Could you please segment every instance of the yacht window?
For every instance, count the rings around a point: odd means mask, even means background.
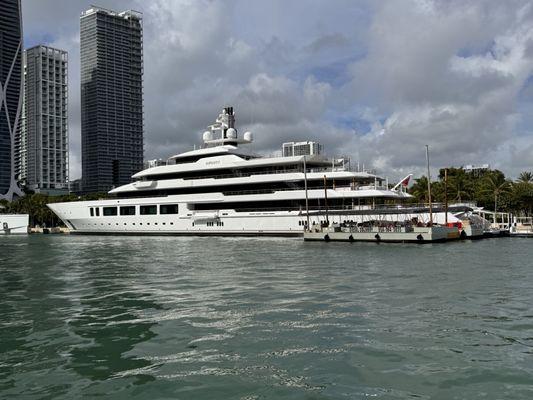
[[[157,206],[155,205],[150,205],[146,206],[140,206],[140,214],[143,215],[156,215],[157,213]]]
[[[121,206],[120,209],[120,214],[121,216],[128,215],[135,215],[135,206]]]
[[[93,217],[94,215],[94,209],[92,208],[90,208],[90,216]]]
[[[117,207],[103,207],[103,215],[106,216],[116,216],[117,214]]]
[[[98,206],[96,209],[95,207],[95,215],[98,217],[100,215]]]
[[[160,214],[178,214],[178,205],[176,204],[167,204],[163,205],[160,205]]]

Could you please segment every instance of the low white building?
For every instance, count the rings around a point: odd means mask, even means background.
[[[162,159],[155,159],[151,160],[148,160],[144,161],[143,165],[144,169],[152,168],[155,167],[159,166],[163,166],[167,165],[167,161]]]
[[[320,155],[322,152],[322,145],[317,142],[309,141],[304,141],[302,142],[287,142],[282,144],[282,153],[283,157],[302,156],[302,155],[311,156]]]

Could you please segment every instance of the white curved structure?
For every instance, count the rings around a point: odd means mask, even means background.
[[[307,221],[306,207],[315,214],[310,223],[322,220],[325,210],[359,210],[372,209],[374,205],[387,203],[394,204],[410,196],[402,188],[391,190],[384,186],[384,179],[370,173],[350,171],[341,164],[318,157],[301,156],[283,157],[262,157],[237,146],[252,141],[251,133],[239,140],[235,127],[232,107],[223,110],[218,119],[203,136],[206,147],[169,157],[169,165],[150,168],[135,174],[133,182],[109,191],[117,198],[94,201],[56,203],[48,205],[65,223],[73,233],[151,234],[300,235]]]

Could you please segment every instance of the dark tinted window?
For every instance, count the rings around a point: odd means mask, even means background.
[[[117,207],[103,207],[103,215],[106,216],[116,216],[117,214]]]
[[[96,209],[95,207],[95,215],[97,216],[101,215],[100,214],[98,206]]]
[[[160,214],[178,214],[178,205],[176,204],[167,204],[163,205],[160,205]]]
[[[93,217],[94,215],[94,209],[92,208],[90,208],[90,216]]]
[[[135,206],[121,206],[120,209],[120,215],[135,215]]]
[[[150,205],[146,206],[140,206],[140,214],[143,215],[156,215],[157,213],[157,206],[155,205]]]

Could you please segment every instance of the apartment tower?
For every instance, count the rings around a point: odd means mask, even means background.
[[[0,199],[12,200],[13,196],[23,195],[15,180],[15,138],[19,131],[22,103],[23,82],[22,67],[22,29],[21,6],[20,0],[0,0],[0,7]]]
[[[67,52],[42,45],[39,45],[26,50],[24,54],[25,88],[23,118],[22,122],[17,167],[19,179],[27,188],[37,192],[52,194],[68,194],[68,59]]]
[[[108,191],[112,188],[130,182],[133,174],[141,170],[143,165],[143,71],[142,14],[132,11],[116,12],[94,6],[82,14],[80,19],[81,83],[81,125],[82,147],[82,189],[84,193]]]

